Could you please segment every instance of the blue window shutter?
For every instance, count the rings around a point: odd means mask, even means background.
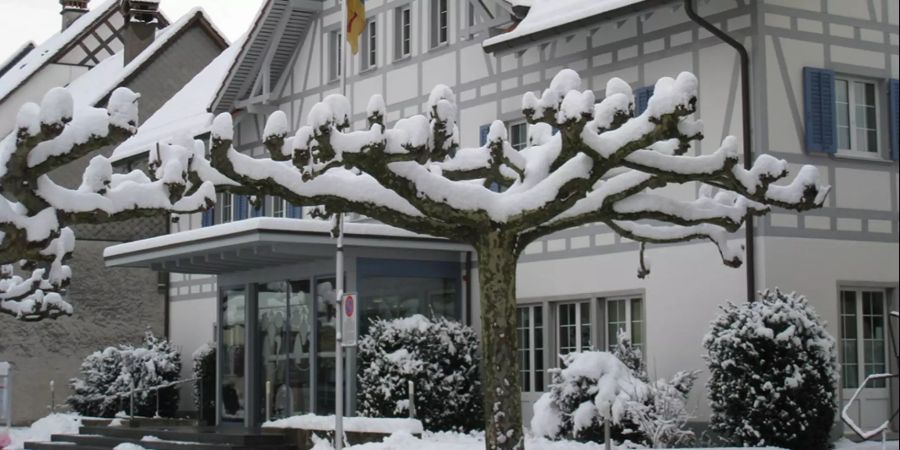
[[[480,135],[479,144],[480,146],[484,146],[487,142],[487,138],[490,130],[490,124],[488,124],[480,126],[479,131]]]
[[[263,216],[265,212],[265,197],[262,198],[259,203],[259,207],[252,207],[252,203],[250,210],[250,217],[254,218]]]
[[[215,224],[215,208],[211,207],[202,213],[201,220],[201,227],[207,227],[211,226]]]
[[[242,194],[235,196],[234,210],[234,214],[235,220],[242,220],[247,219],[248,215],[248,198]]]
[[[806,67],[803,70],[805,140],[805,147],[808,152],[813,152],[833,154],[837,152],[837,147],[834,82],[835,82],[834,72],[829,70]]]
[[[647,108],[650,99],[653,94],[654,90],[654,86],[647,86],[636,89],[633,92],[635,104],[634,106],[635,110],[634,113],[636,116],[642,114]]]
[[[892,78],[889,82],[889,96],[890,106],[889,111],[890,117],[891,159],[895,161],[900,160],[900,80]]]
[[[286,201],[287,212],[286,210],[286,217],[291,218],[298,219],[302,219],[302,207],[294,205]]]

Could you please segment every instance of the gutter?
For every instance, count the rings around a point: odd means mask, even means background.
[[[738,41],[697,14],[694,8],[694,0],[684,0],[684,4],[687,15],[693,21],[736,50],[740,60],[743,127],[742,131],[743,137],[743,160],[745,169],[751,169],[753,153],[752,149],[751,106],[751,98],[749,70],[750,58],[746,48]],[[747,298],[748,302],[753,302],[756,298],[755,265],[755,232],[752,214],[748,213],[745,219],[746,274]]]

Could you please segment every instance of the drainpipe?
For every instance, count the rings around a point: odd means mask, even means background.
[[[684,4],[688,17],[693,21],[736,50],[740,59],[743,127],[743,160],[745,169],[751,169],[753,155],[751,129],[751,100],[749,68],[750,60],[747,50],[741,43],[697,14],[694,8],[694,0],[684,0]],[[745,219],[746,273],[747,297],[749,302],[753,302],[756,297],[755,268],[755,248],[754,241],[755,233],[752,214],[748,214]]]

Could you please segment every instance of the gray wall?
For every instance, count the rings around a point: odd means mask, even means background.
[[[26,424],[48,413],[50,380],[55,380],[57,393],[56,402],[62,404],[69,393],[68,380],[77,374],[83,358],[93,352],[109,346],[127,343],[139,344],[147,327],[160,336],[164,328],[164,298],[157,293],[157,274],[147,270],[133,269],[107,269],[102,263],[103,249],[118,242],[79,241],[71,262],[74,274],[68,297],[75,308],[74,316],[34,323],[25,323],[3,317],[0,345],[0,359],[14,363],[13,374],[12,407],[14,424]]]

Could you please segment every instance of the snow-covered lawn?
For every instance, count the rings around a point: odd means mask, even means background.
[[[483,434],[439,433],[427,433],[420,439],[406,432],[398,432],[380,442],[350,446],[346,450],[468,450],[485,448]],[[52,434],[76,434],[81,423],[80,416],[68,414],[53,414],[37,421],[28,428],[11,428],[12,444],[2,450],[22,450],[24,442],[33,441],[49,441]],[[580,443],[568,441],[550,441],[543,438],[532,437],[526,432],[526,449],[531,450],[602,450],[605,446],[595,443]],[[881,442],[854,443],[846,438],[835,443],[835,450],[881,450]],[[329,442],[322,440],[317,443],[313,450],[334,450]],[[123,444],[116,448],[120,450],[146,450],[134,444]],[[887,450],[898,450],[898,441],[892,441],[887,444]],[[0,436],[6,431],[0,428]],[[625,450],[626,447],[620,447],[616,450]]]
[[[11,443],[4,450],[22,450],[24,442],[49,441],[52,434],[77,434],[81,423],[81,417],[70,414],[52,414],[33,423],[30,427],[18,428],[12,428],[10,431]],[[0,436],[5,433],[4,429],[0,428]]]

